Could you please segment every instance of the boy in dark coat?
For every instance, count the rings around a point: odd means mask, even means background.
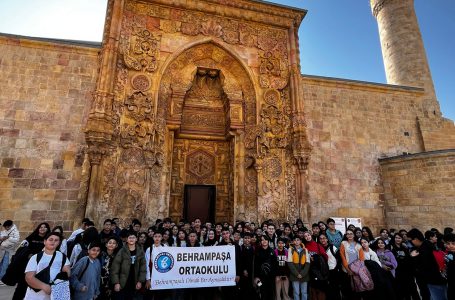
[[[145,254],[141,247],[137,247],[137,239],[136,232],[132,231],[128,233],[126,245],[120,250],[114,259],[111,269],[111,279],[115,292],[114,299],[135,299],[139,297],[138,292],[141,288],[146,276],[146,269]]]

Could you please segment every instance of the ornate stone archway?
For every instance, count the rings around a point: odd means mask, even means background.
[[[216,216],[217,220],[227,220],[231,221],[235,218],[256,218],[257,206],[257,173],[253,166],[245,170],[245,157],[253,154],[253,150],[244,149],[245,128],[256,126],[257,122],[256,94],[252,80],[242,65],[234,55],[212,41],[208,41],[186,49],[174,58],[162,76],[157,104],[157,114],[166,121],[168,130],[166,137],[166,161],[165,166],[168,170],[163,172],[161,182],[167,182],[164,190],[167,198],[164,202],[169,204],[169,215],[175,218],[182,216],[184,184],[214,184],[217,188],[217,197]],[[210,79],[214,86],[219,80],[219,85],[212,88],[215,93],[220,92],[222,113],[213,111],[215,104],[205,103],[206,107],[197,106],[197,102],[202,102],[210,93],[210,87],[203,90],[199,86],[204,80],[200,70],[219,74]],[[191,176],[191,156],[205,153],[213,157],[213,166],[206,166],[212,172],[203,177]],[[195,104],[196,108],[188,108],[189,100]],[[220,134],[220,126],[224,128]]]
[[[119,216],[126,224],[134,217],[149,222],[170,215],[179,216],[181,209],[176,203],[181,202],[180,190],[187,180],[186,173],[188,157],[198,157],[205,161],[215,161],[210,174],[200,173],[196,177],[203,182],[209,178],[224,191],[222,205],[217,208],[219,219],[232,220],[236,219],[261,220],[269,218],[284,220],[309,215],[306,211],[306,168],[311,147],[307,140],[302,98],[303,94],[299,86],[299,68],[297,38],[297,29],[304,12],[275,7],[275,11],[270,11],[268,7],[251,1],[215,4],[207,1],[185,1],[178,4],[160,0],[140,1],[110,0],[108,8],[106,28],[100,60],[100,73],[86,128],[86,137],[89,161],[80,198],[86,200],[85,215],[100,223],[105,216]],[[221,98],[217,112],[222,112],[223,121],[217,124],[215,132],[204,129],[204,124],[182,127],[182,120],[199,120],[206,123],[207,114],[198,115],[197,105],[185,109],[185,99],[191,96],[198,69],[210,70],[219,74]],[[229,9],[212,11],[213,4]],[[228,11],[231,18],[223,14]],[[212,120],[219,122],[212,114]]]

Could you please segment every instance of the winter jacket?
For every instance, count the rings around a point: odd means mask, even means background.
[[[287,260],[290,272],[290,278],[289,276],[290,281],[308,282],[310,278],[309,276],[310,264],[310,256],[307,249],[303,249],[299,252],[293,247],[288,250],[288,260]],[[303,278],[298,278],[299,273]]]
[[[79,260],[71,270],[70,284],[73,288],[74,292],[72,299],[77,300],[81,300],[92,299],[100,293],[100,288],[101,264],[99,259],[91,260],[87,255]],[[87,288],[87,291],[82,291],[83,286]]]
[[[378,249],[377,252],[378,257],[380,262],[383,267],[385,266],[390,268],[391,269],[390,271],[395,278],[395,272],[398,264],[393,254],[390,250],[386,249],[383,251],[382,251]]]
[[[271,281],[274,277],[276,273],[277,263],[277,259],[273,249],[269,247],[265,248],[259,247],[256,252],[254,259],[254,277],[260,278],[263,283],[267,281]]]
[[[418,251],[418,255],[412,258],[413,263],[416,271],[416,277],[422,280],[427,284],[442,285],[446,284],[446,279],[441,276],[438,265],[435,258],[433,254],[433,246],[430,242],[425,240],[419,248],[415,249]]]
[[[111,270],[111,282],[115,285],[119,282],[122,290],[126,285],[131,265],[131,258],[129,249],[126,244],[122,249],[119,250],[112,263]],[[146,265],[145,256],[144,252],[141,247],[136,246],[136,259],[134,265],[135,270],[134,274],[135,276],[134,282],[144,282],[146,277]]]
[[[15,224],[13,224],[9,230],[5,230],[1,231],[0,236],[1,237],[8,237],[7,239],[0,243],[0,250],[3,250],[9,252],[10,254],[14,254],[16,248],[19,243],[20,239],[20,235],[18,230]]]

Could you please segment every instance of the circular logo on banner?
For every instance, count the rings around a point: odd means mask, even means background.
[[[174,260],[173,256],[169,253],[167,252],[163,252],[159,254],[158,254],[154,262],[154,266],[157,271],[161,273],[165,273],[169,271],[173,268],[174,264]]]

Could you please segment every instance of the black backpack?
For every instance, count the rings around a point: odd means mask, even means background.
[[[310,280],[313,282],[320,282],[327,281],[329,278],[329,268],[328,264],[322,256],[317,254],[312,255],[313,260],[310,265]]]
[[[334,247],[333,245],[329,245],[328,251],[330,251],[335,258],[337,263],[335,268],[334,270],[338,272],[342,271],[342,262],[340,253],[339,248],[337,252],[334,251]]]
[[[24,272],[30,256],[31,256],[31,252],[28,246],[24,246],[19,248],[13,256],[11,262],[8,266],[4,275],[1,279],[3,283],[9,286],[15,286],[19,281],[21,277],[24,278]]]

